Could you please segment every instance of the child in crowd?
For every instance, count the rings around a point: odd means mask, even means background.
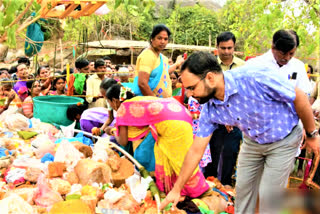
[[[178,80],[179,76],[177,72],[173,72],[170,74],[170,78],[172,82],[172,96],[182,104],[184,104],[185,92],[185,88],[180,84],[178,84]]]
[[[108,107],[108,118],[107,118],[102,126],[96,126],[98,127],[102,127],[99,129],[94,129],[92,132],[92,134],[97,135],[101,135],[102,131],[105,132],[106,132],[106,128],[112,124],[114,125],[114,116],[115,114],[113,110],[110,106],[108,102],[106,101],[106,103]],[[117,81],[113,79],[105,79],[101,82],[100,87],[100,92],[101,94],[105,99],[106,100],[106,93],[107,91],[112,85],[117,84]]]
[[[18,108],[16,109],[17,111],[21,110],[22,104],[21,106],[21,101],[20,99],[13,89],[13,85],[11,81],[10,83],[10,79],[6,78],[2,78],[1,80],[0,78],[0,114],[6,110],[10,107],[14,107]]]
[[[28,95],[29,95],[24,101],[22,105],[23,113],[26,117],[31,118],[33,117],[33,98],[39,96],[43,96],[43,94],[41,92],[41,82],[38,80],[34,80],[36,81],[29,81],[26,83],[28,91]]]
[[[54,91],[50,91],[49,95],[66,95],[66,81],[65,77],[58,77],[56,78],[55,78],[53,82],[53,86],[55,90]]]
[[[108,118],[108,111],[106,108],[100,107],[88,108],[88,106],[83,104],[79,104],[75,105],[72,105],[68,107],[67,112],[67,116],[69,120],[76,121],[77,123],[76,128],[80,127],[78,126],[80,125],[81,130],[91,133],[91,130],[95,127],[101,127]]]
[[[193,133],[195,137],[195,135],[198,129],[199,125],[199,117],[202,109],[202,105],[194,98],[191,95],[188,100],[188,109],[190,112],[192,116],[193,120],[193,125],[192,123],[193,129]],[[212,162],[210,148],[209,143],[206,148],[205,152],[201,160],[200,161],[199,166],[202,172],[204,172],[204,168],[206,167],[208,163]]]

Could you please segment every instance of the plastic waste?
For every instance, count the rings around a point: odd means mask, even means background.
[[[132,195],[135,200],[139,203],[141,203],[145,198],[147,194],[147,191],[149,187],[149,183],[154,180],[149,176],[146,178],[141,177],[141,181],[139,176],[136,174],[133,175],[126,179],[126,183],[129,187]]]
[[[18,213],[29,214],[33,214],[34,212],[34,211],[31,205],[29,204],[22,198],[16,194],[11,194],[10,196],[5,198],[2,200],[0,200],[0,209],[2,214],[9,214],[13,213],[18,214]]]
[[[65,163],[67,167],[67,171],[71,172],[77,164],[83,155],[83,154],[78,151],[72,144],[67,141],[62,141],[59,146],[55,154],[54,162],[63,162]]]
[[[49,162],[53,162],[54,160],[54,156],[50,153],[46,153],[41,159],[41,163],[44,163],[48,161]]]
[[[35,154],[37,158],[41,158],[47,153],[51,153],[53,156],[55,153],[55,145],[50,139],[48,135],[40,134],[42,135],[38,135],[31,143],[31,145]]]
[[[29,119],[23,115],[18,113],[14,113],[16,114],[7,115],[5,118],[5,124],[8,129],[18,131],[24,130],[29,128]]]
[[[38,179],[37,184],[38,187],[34,195],[34,200],[37,205],[44,207],[50,207],[54,204],[63,200],[60,194],[56,192],[49,188],[49,184],[46,181],[45,175],[43,174],[41,174]]]

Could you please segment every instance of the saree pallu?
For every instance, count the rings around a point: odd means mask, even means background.
[[[148,84],[151,90],[154,94],[154,96],[164,98],[171,97],[172,95],[172,89],[171,82],[168,70],[168,64],[164,63],[162,54],[159,55],[160,59],[160,63],[159,66],[154,69],[151,73],[149,79]],[[139,96],[143,96],[143,95],[138,85],[138,76],[136,76],[132,84],[128,85],[133,91],[135,95]]]
[[[192,123],[191,115],[187,109],[173,98],[160,99],[155,97],[136,97],[122,103],[117,113],[116,126],[128,126],[128,140],[136,141],[146,136],[151,135],[155,142],[153,150],[155,159],[155,169],[156,183],[160,191],[167,193],[172,189],[180,172],[185,156],[193,142]],[[197,197],[208,190],[209,186],[205,181],[204,177],[197,167],[193,174],[184,187],[181,194],[193,197]],[[136,147],[137,149],[143,144],[141,144]]]

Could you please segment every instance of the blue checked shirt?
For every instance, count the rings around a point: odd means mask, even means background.
[[[295,89],[288,81],[275,72],[267,68],[258,67],[243,66],[239,68],[224,72],[225,91],[224,102],[214,98],[210,99],[204,106],[200,116],[199,129],[197,133],[197,137],[208,137],[214,130],[218,128],[218,124],[230,125],[238,127],[246,136],[260,144],[276,142],[285,138],[298,123],[299,119],[295,110],[293,102],[295,98]]]

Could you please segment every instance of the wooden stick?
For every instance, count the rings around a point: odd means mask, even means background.
[[[61,71],[63,71],[63,49],[62,44],[62,40],[60,37],[59,41],[60,45],[60,52],[61,66]]]
[[[30,7],[34,1],[35,0],[31,0],[27,6],[21,14],[17,17],[16,18],[8,27],[9,28],[13,26],[15,24],[23,17]]]

